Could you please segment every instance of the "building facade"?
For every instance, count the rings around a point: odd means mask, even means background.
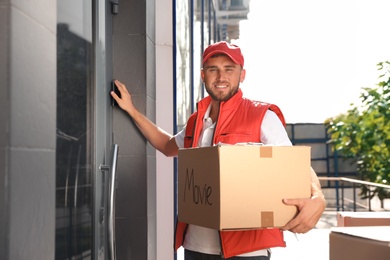
[[[160,127],[172,133],[177,132],[183,125],[187,116],[193,111],[195,102],[205,94],[199,78],[200,56],[205,45],[218,40],[229,40],[239,37],[239,22],[249,11],[249,0],[153,1],[116,0],[26,1],[0,0],[0,81],[2,85],[0,93],[0,209],[0,254],[2,259],[113,259],[114,254],[119,259],[174,259],[173,240],[176,207],[175,160],[156,152],[145,140],[125,113],[113,105],[109,94],[113,79],[118,79],[126,84],[138,108]],[[117,181],[110,179],[115,169]],[[114,194],[114,203],[109,199]]]

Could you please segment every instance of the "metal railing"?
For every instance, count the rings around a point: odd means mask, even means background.
[[[336,183],[335,187],[336,191],[336,203],[337,211],[341,210],[340,209],[340,198],[339,189],[341,189],[341,208],[343,211],[345,207],[344,202],[344,201],[349,200],[345,198],[344,189],[345,188],[344,183],[348,183],[352,184],[353,194],[353,198],[351,202],[353,203],[353,212],[357,210],[356,206],[358,205],[356,195],[356,190],[357,186],[365,186],[370,187],[366,190],[368,190],[368,210],[372,212],[371,199],[371,191],[372,193],[371,187],[381,188],[388,189],[390,190],[390,185],[381,184],[365,181],[350,178],[342,177],[319,177],[317,178],[321,181],[335,181]],[[339,182],[341,182],[341,187],[339,186]]]

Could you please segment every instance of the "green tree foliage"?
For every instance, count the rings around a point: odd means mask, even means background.
[[[333,143],[333,148],[339,155],[356,160],[358,173],[362,180],[383,184],[390,184],[390,62],[386,61],[377,64],[378,70],[382,73],[379,77],[379,82],[375,88],[364,88],[360,96],[361,103],[358,107],[351,103],[351,108],[345,114],[341,114],[335,117],[327,119],[325,123],[330,138],[329,142]],[[378,195],[381,200],[390,197],[389,189],[377,188],[373,193],[368,193],[367,187],[362,187],[361,197],[365,198]]]

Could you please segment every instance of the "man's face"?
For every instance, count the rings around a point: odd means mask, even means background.
[[[201,71],[201,76],[206,88],[207,93],[209,94],[211,98],[217,101],[226,101],[230,99],[238,90],[240,82],[243,82],[245,75],[245,70],[242,69],[240,65],[233,62],[228,56],[224,55],[218,55],[215,57],[211,57],[205,62]]]

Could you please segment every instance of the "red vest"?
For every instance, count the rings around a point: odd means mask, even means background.
[[[261,124],[265,114],[268,109],[274,111],[285,126],[285,121],[282,113],[279,108],[275,105],[262,102],[252,101],[243,97],[241,89],[239,89],[238,93],[226,102],[221,102],[220,106],[220,110],[216,124],[213,138],[212,145],[220,143],[234,144],[240,142],[261,142],[260,137]],[[258,250],[275,247],[285,247],[286,245],[283,237],[283,233],[280,229],[274,228],[269,229],[263,229],[239,231],[220,231],[220,239],[223,257],[227,258],[246,253]],[[185,148],[193,147],[197,147],[198,141],[203,125],[203,117],[211,101],[211,97],[206,97],[197,104],[197,112],[191,115],[187,123],[184,144]],[[175,251],[183,244],[187,227],[187,223],[178,222],[176,226],[175,245]]]

